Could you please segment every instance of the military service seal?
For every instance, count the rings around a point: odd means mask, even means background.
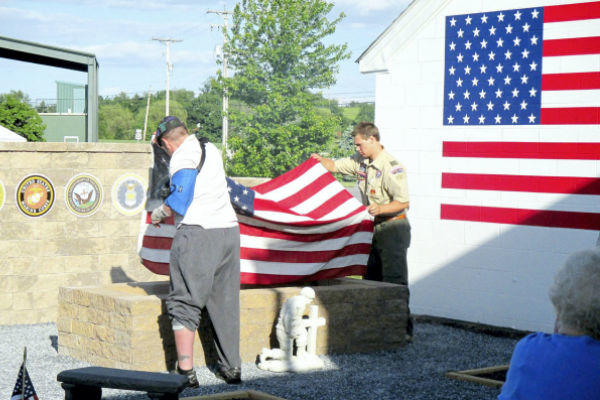
[[[19,184],[16,189],[16,202],[20,211],[27,216],[32,217],[39,217],[44,215],[50,211],[54,203],[55,197],[55,190],[50,180],[45,176],[38,174],[26,176]]]
[[[124,215],[129,216],[136,215],[144,209],[146,197],[146,191],[145,186],[140,177],[134,174],[125,174],[117,179],[112,188],[112,200],[113,204],[118,211]]]
[[[103,192],[101,184],[97,178],[89,174],[83,173],[73,176],[65,187],[65,200],[67,208],[74,214],[80,217],[87,217],[92,215],[98,211],[103,199]]]

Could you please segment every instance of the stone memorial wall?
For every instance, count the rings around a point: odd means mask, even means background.
[[[0,325],[25,324],[56,321],[59,287],[101,285],[121,282],[162,280],[167,278],[154,275],[140,264],[136,249],[152,158],[151,148],[148,144],[82,143],[0,143],[0,281]]]

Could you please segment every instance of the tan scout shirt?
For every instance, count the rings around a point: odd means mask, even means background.
[[[347,175],[353,175],[357,176],[358,185],[361,192],[362,200],[364,205],[377,204],[382,205],[387,204],[394,200],[404,203],[409,201],[406,174],[405,168],[392,156],[384,150],[383,150],[372,163],[369,159],[364,159],[357,153],[351,157],[333,161],[337,172]]]

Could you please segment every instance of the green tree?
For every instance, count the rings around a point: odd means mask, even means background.
[[[118,104],[105,104],[99,107],[99,137],[102,139],[134,139],[133,122],[133,114],[126,106],[116,103]]]
[[[170,102],[175,101],[184,107],[187,111],[189,107],[195,98],[194,91],[183,89],[170,90]]]
[[[143,129],[147,102],[147,94],[135,94],[130,96],[123,92],[115,96],[109,97],[99,97],[99,130],[101,139],[134,139],[135,129]],[[170,114],[178,116],[192,131],[197,126],[195,121],[186,120],[194,106],[196,99],[193,91],[183,89],[171,90],[170,101]],[[164,90],[151,94],[148,126],[145,139],[149,140],[159,121],[164,117],[166,97]]]
[[[11,95],[15,97],[18,101],[25,103],[30,104],[31,102],[29,95],[25,93],[20,90],[14,91],[16,90],[12,90],[7,94],[0,94],[0,102],[4,101],[5,100],[7,96]]]
[[[146,139],[149,140],[152,134],[157,128],[158,124],[165,116],[165,110],[166,100],[160,100],[156,101],[151,101],[148,117],[148,121]],[[177,101],[170,99],[169,103],[170,115],[177,116],[182,121],[187,121],[187,113],[184,107]],[[135,118],[135,122],[133,128],[143,129],[146,109],[145,107],[138,110]]]
[[[365,121],[368,122],[374,122],[374,104],[372,103],[360,103],[359,106],[359,111],[356,117],[354,122],[357,124],[357,123]]]
[[[27,95],[19,96],[13,92],[9,94],[0,95],[0,125],[5,127],[27,139],[27,141],[34,142],[41,142],[45,141],[44,136],[44,131],[46,127],[38,113],[22,99],[26,99]]]
[[[344,17],[343,13],[331,21],[326,18],[334,5],[324,0],[242,0],[236,6],[233,13],[231,30],[228,34],[228,45],[225,50],[235,74],[224,83],[228,93],[248,106],[250,111],[232,108],[230,112],[233,131],[229,141],[232,152],[227,172],[234,175],[274,176],[290,169],[306,159],[311,152],[321,151],[331,144],[341,121],[338,116],[317,112],[318,100],[309,90],[329,87],[335,83],[339,61],[349,57],[346,45],[327,45],[322,41],[335,31],[335,26]]]
[[[36,111],[39,113],[56,113],[57,108],[57,104],[46,104],[45,100],[40,100],[42,101],[36,106]]]
[[[208,80],[205,84],[198,96],[192,100],[189,108],[186,108],[188,112],[188,127],[193,131],[197,129],[200,135],[207,137],[213,143],[218,144],[222,142],[222,92],[217,86],[214,80]]]

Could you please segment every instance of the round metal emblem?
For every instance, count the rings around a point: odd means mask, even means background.
[[[103,199],[103,192],[101,184],[97,178],[88,174],[83,173],[73,176],[65,187],[65,200],[67,208],[74,214],[81,217],[87,217],[92,215],[98,211]]]
[[[140,177],[134,174],[123,174],[114,184],[112,190],[112,202],[119,212],[128,216],[136,215],[144,209],[146,198],[146,190],[145,185]]]
[[[54,203],[55,197],[55,190],[50,180],[46,177],[39,174],[26,176],[19,184],[16,189],[16,202],[20,211],[27,216],[32,217],[39,217],[44,215],[50,211]]]

